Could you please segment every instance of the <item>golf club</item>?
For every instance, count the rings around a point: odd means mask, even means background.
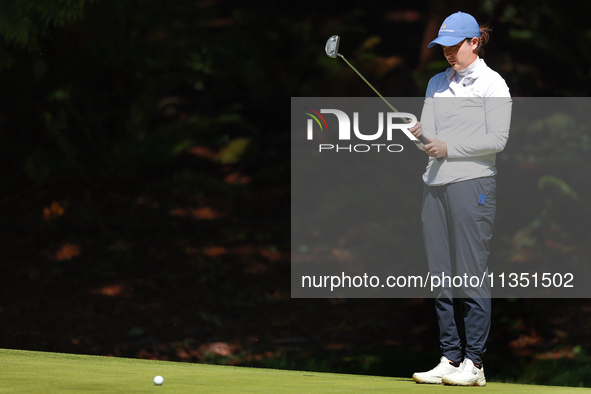
[[[341,54],[338,51],[340,41],[340,37],[337,35],[332,35],[327,41],[325,47],[325,51],[328,56],[332,58],[340,57],[358,74],[377,95],[387,104],[390,109],[395,112],[400,112],[394,108],[371,84],[345,57]],[[417,138],[425,145],[431,142],[423,135]],[[403,118],[404,123],[408,123],[408,121]],[[438,158],[439,161],[443,158]]]

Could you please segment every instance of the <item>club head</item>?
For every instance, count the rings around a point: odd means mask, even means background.
[[[340,40],[340,37],[337,35],[332,35],[327,41],[325,47],[325,51],[328,56],[332,58],[336,58],[339,54],[338,53],[338,48]]]

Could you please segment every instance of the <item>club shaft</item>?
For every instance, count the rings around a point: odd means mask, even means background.
[[[342,55],[339,53],[336,54],[343,59],[366,83],[370,87],[388,106],[394,112],[400,112],[390,104],[373,86],[351,63]],[[422,144],[426,145],[432,142],[423,135],[417,138]],[[409,123],[408,119],[402,118],[405,123]],[[442,158],[437,158],[438,162],[442,160]]]
[[[394,108],[378,91],[378,90],[374,88],[372,84],[347,60],[344,56],[339,53],[337,55],[340,57],[355,71],[378,96],[386,103],[393,112],[400,112]],[[401,119],[406,123],[410,123],[405,118]]]

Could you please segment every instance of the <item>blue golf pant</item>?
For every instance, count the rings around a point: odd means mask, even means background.
[[[482,364],[482,356],[485,352],[491,321],[491,292],[488,274],[487,260],[489,255],[489,243],[492,237],[496,208],[496,181],[494,177],[484,177],[440,186],[425,186],[423,196],[421,216],[426,254],[430,275],[441,279],[441,286],[434,289],[435,304],[440,334],[440,345],[443,356],[455,362],[460,362],[465,358],[469,358],[476,364]]]

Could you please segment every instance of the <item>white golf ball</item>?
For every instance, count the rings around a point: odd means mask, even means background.
[[[155,385],[162,385],[164,381],[163,377],[158,375],[159,376],[154,377],[154,379],[153,380]]]

